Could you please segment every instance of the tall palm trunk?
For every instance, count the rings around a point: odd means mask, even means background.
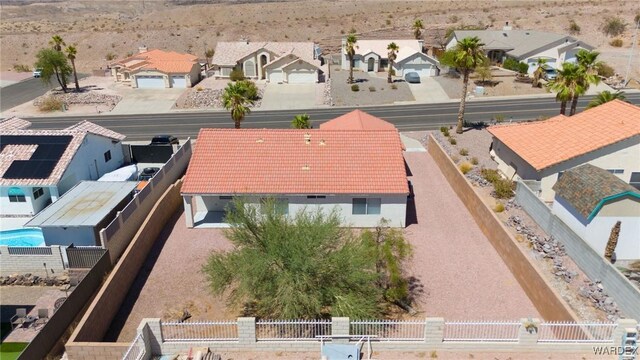
[[[78,91],[79,93],[80,89],[77,74],[75,63],[75,60],[72,59],[71,61],[73,70],[75,85],[76,91]]]
[[[466,103],[467,91],[470,72],[469,70],[464,70],[463,75],[463,84],[460,105],[458,115],[456,131],[457,134],[463,134],[464,115]]]
[[[352,84],[354,80],[353,77],[353,56],[349,55],[349,69],[350,71],[348,80],[348,84]]]
[[[389,61],[388,76],[387,81],[388,79],[388,83],[392,83],[392,75],[393,61]]]
[[[561,102],[560,113],[561,115],[565,115],[566,113],[567,102],[566,100],[562,100]]]
[[[64,82],[64,76],[60,74],[57,68],[54,68],[54,72],[57,80],[60,85],[62,90],[66,93],[67,91],[67,85],[65,80]]]
[[[574,115],[576,112],[578,100],[578,96],[576,95],[575,94],[572,98],[570,112],[570,116]]]

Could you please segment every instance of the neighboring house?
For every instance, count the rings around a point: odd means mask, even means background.
[[[383,130],[265,129],[202,129],[181,190],[184,201],[187,226],[190,227],[222,222],[225,209],[235,196],[246,197],[249,202],[259,204],[263,198],[274,198],[285,214],[294,215],[302,209],[329,211],[337,209],[347,225],[357,227],[376,227],[384,217],[393,227],[404,227],[406,218],[406,204],[409,191],[400,138],[397,129]]]
[[[241,41],[239,42],[221,42],[217,43],[212,63],[214,70],[214,76],[218,78],[228,78],[234,69],[239,69],[243,71],[245,77],[252,79],[265,80],[271,83],[315,83],[323,80],[325,67],[320,56],[321,50],[314,42],[259,42]]]
[[[99,231],[107,226],[115,217],[117,212],[122,210],[132,200],[134,190],[138,183],[134,181],[82,181],[66,193],[60,199],[43,210],[27,223],[24,227],[41,227],[46,245],[100,246],[105,247],[106,244],[102,244],[99,237]]]
[[[387,130],[398,131],[393,124],[371,115],[358,109],[323,123],[319,125],[320,130]]]
[[[201,67],[197,56],[189,54],[184,54],[175,52],[171,52],[155,49],[149,50],[145,47],[140,47],[138,54],[126,58],[111,64],[110,63],[111,73],[116,82],[129,82],[133,88],[189,88],[200,81]]]
[[[389,66],[387,46],[393,41],[399,48],[396,59],[393,66],[396,76],[403,76],[409,72],[415,72],[424,77],[439,75],[439,62],[435,59],[422,52],[423,48],[423,40],[362,40],[358,39],[356,45],[353,68],[365,72],[380,72],[387,71]],[[346,42],[346,38],[342,38],[342,46],[341,67],[344,71],[349,69],[349,60],[345,50]]]
[[[537,68],[536,64],[539,58],[547,59],[547,66],[551,68],[560,69],[563,62],[576,62],[576,54],[580,49],[593,50],[593,46],[587,44],[571,36],[531,30],[514,30],[507,24],[502,30],[455,30],[447,41],[446,49],[452,49],[462,38],[473,37],[479,37],[487,56],[491,61],[503,63],[508,57],[529,64],[529,74],[533,73]]]
[[[585,164],[565,172],[554,186],[555,196],[553,204],[553,213],[602,256],[605,252],[606,246],[612,230],[617,221],[622,222],[615,252],[617,260],[635,260],[640,259],[640,191],[624,182],[609,172],[589,164]]]
[[[619,100],[615,100],[569,117],[558,115],[547,120],[515,124],[491,126],[487,129],[493,136],[491,153],[498,165],[498,169],[508,178],[518,178],[526,181],[531,188],[545,201],[549,202],[554,200],[553,186],[561,173],[582,164],[589,163],[609,171],[630,185],[640,188],[640,107]]]
[[[34,215],[82,180],[93,180],[124,165],[124,155],[121,142],[125,136],[84,120],[64,130],[28,130],[28,121],[12,118],[0,123],[0,196],[0,215],[19,215],[30,216]]]

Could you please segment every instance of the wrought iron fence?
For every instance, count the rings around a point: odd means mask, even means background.
[[[146,348],[144,340],[142,334],[138,334],[131,344],[127,351],[123,356],[122,360],[141,360],[145,358],[146,352]]]
[[[374,335],[376,341],[424,341],[425,337],[425,332],[426,320],[401,321],[393,320],[356,320],[350,322],[350,335]]]
[[[454,321],[450,322],[445,322],[443,341],[487,342],[517,342],[521,325],[520,321],[507,321],[503,322],[495,321],[479,321],[475,322]]]
[[[66,252],[69,264],[69,268],[80,268],[89,269],[93,267],[100,259],[106,251],[106,249],[99,247],[75,247],[71,248],[66,248]]]
[[[256,337],[258,341],[278,341],[282,340],[311,341],[317,341],[316,336],[322,336],[331,335],[331,320],[260,320],[256,322]]]
[[[238,341],[238,332],[237,321],[212,321],[210,322],[161,322],[164,340],[171,342],[206,341]]]
[[[592,343],[613,342],[613,334],[616,328],[616,323],[604,322],[584,323],[562,322],[544,322],[539,325],[538,334],[538,342],[553,343],[561,343],[565,342],[576,343]]]

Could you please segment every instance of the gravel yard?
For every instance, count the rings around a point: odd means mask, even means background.
[[[354,71],[355,84],[359,86],[359,91],[351,91],[351,85],[346,82],[349,75],[349,70],[343,70],[336,66],[331,67],[331,95],[333,104],[337,106],[353,106],[372,105],[391,104],[402,101],[415,101],[409,86],[403,81],[394,82],[396,89],[392,89],[392,84],[387,83],[386,76],[382,77],[372,76],[365,72],[359,71]]]
[[[485,94],[477,97],[500,96],[529,95],[536,94],[545,94],[548,92],[544,87],[540,88],[533,88],[531,84],[516,82],[514,76],[506,75],[504,70],[495,70],[493,81],[498,83],[494,86],[484,86]],[[451,99],[460,99],[460,95],[462,90],[462,79],[453,77],[446,75],[435,77],[435,78]],[[474,79],[471,77],[468,88],[468,94],[474,94],[475,88]]]
[[[223,109],[222,96],[224,89],[229,82],[229,80],[223,79],[216,79],[211,77],[203,80],[192,88],[189,89],[176,101],[175,108],[180,109]],[[256,83],[259,98],[253,105],[248,107],[255,108],[260,107],[265,85],[264,83]]]
[[[542,248],[546,244],[553,245],[555,240],[551,238],[514,201],[500,200],[505,206],[505,211],[496,214],[512,233],[526,253],[539,267],[556,290],[582,320],[593,321],[614,320],[622,316],[612,299],[600,289],[595,279],[589,279],[579,268],[569,256],[565,254],[562,247]],[[498,201],[492,195],[492,185],[485,183],[479,172],[482,167],[496,169],[496,163],[490,158],[489,149],[491,142],[491,135],[484,129],[465,129],[464,134],[455,134],[454,130],[449,131],[455,136],[457,144],[452,146],[440,132],[434,132],[435,138],[456,163],[470,160],[474,157],[478,159],[478,165],[466,176],[474,184],[475,189],[489,206],[494,207]],[[467,156],[460,155],[461,148],[465,148],[469,151]]]

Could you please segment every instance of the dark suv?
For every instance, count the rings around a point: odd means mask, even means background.
[[[153,137],[151,142],[150,145],[179,145],[179,141],[175,136],[167,135],[159,135]]]
[[[160,169],[156,167],[147,167],[149,168],[144,168],[140,173],[138,177],[138,181],[143,181],[143,180],[147,181],[151,179]]]

